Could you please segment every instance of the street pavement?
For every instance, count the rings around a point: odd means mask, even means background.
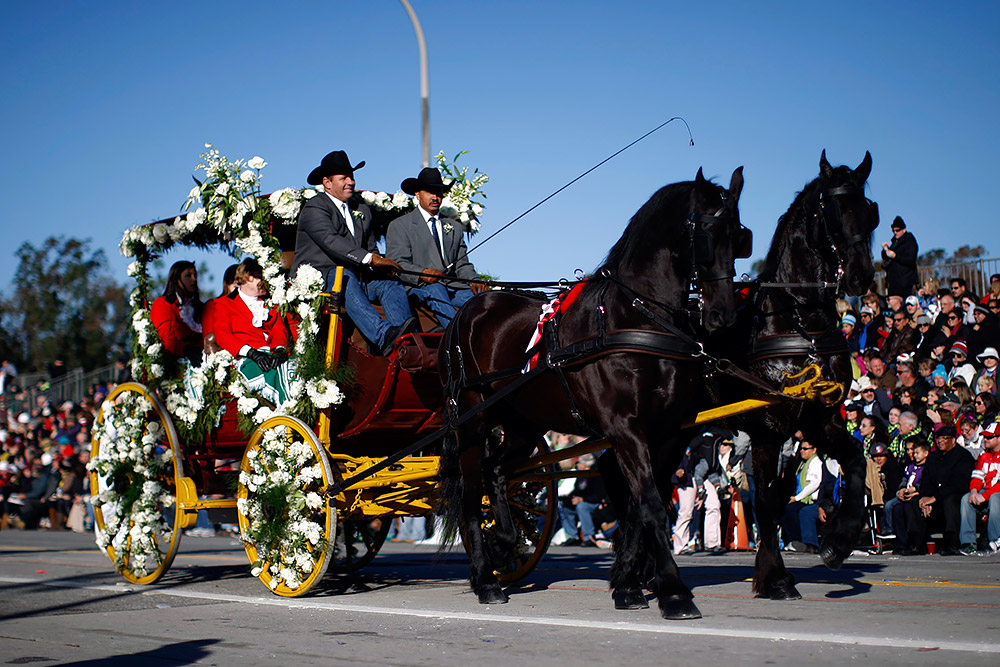
[[[250,572],[241,544],[231,537],[184,538],[171,571],[156,585],[143,587],[125,583],[86,533],[5,530],[0,533],[0,664],[77,665],[311,665],[315,664],[470,665],[657,664],[828,664],[854,660],[876,665],[1000,664],[1000,558],[855,556],[837,573],[825,569],[816,555],[788,554],[785,559],[798,580],[803,600],[787,602],[753,599],[750,589],[753,553],[681,556],[677,560],[705,618],[693,621],[662,621],[653,599],[648,610],[615,611],[606,585],[611,552],[582,547],[553,547],[537,571],[507,589],[510,604],[482,607],[468,589],[466,557],[461,550],[441,553],[431,546],[389,543],[368,567],[352,576],[328,575],[308,597],[293,600],[272,595]]]

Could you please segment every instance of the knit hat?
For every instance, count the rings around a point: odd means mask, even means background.
[[[918,326],[923,325],[931,325],[932,322],[929,316],[925,314],[921,314],[916,318],[916,322]]]
[[[950,347],[949,354],[957,352],[961,353],[964,357],[968,357],[968,349],[967,344],[963,341],[957,341]]]
[[[850,313],[846,313],[843,317],[842,324],[846,324],[852,326],[856,326],[857,320],[855,316]]]
[[[935,377],[940,377],[947,380],[947,372],[943,364],[938,364],[933,371],[931,375],[932,380]]]
[[[991,311],[983,304],[978,304],[974,307],[974,311],[983,313],[985,315],[990,315]]]

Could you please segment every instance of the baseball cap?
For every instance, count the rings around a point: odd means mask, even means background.
[[[883,443],[878,442],[871,445],[870,456],[888,455],[889,451],[887,446]]]
[[[909,305],[913,305],[915,306],[919,305],[919,300],[916,296],[910,295],[912,296],[908,296],[905,300],[905,304]]]

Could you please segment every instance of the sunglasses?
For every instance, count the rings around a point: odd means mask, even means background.
[[[800,451],[811,451],[815,450],[815,447],[807,446],[802,446],[804,447],[800,447]]]

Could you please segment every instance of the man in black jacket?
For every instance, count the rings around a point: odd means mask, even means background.
[[[942,425],[937,428],[934,436],[937,449],[928,459],[920,486],[920,498],[918,504],[911,504],[907,509],[908,543],[919,549],[925,542],[928,520],[943,521],[944,542],[940,551],[941,555],[957,555],[959,545],[958,538],[960,527],[960,499],[967,491],[976,462],[967,449],[956,445],[956,428],[950,425]]]
[[[913,234],[907,231],[905,223],[901,217],[896,216],[891,226],[893,234],[893,240],[882,244],[882,252],[883,266],[886,274],[887,288],[887,294],[892,295],[907,296],[913,293],[915,287],[919,281],[917,269],[918,244]]]

